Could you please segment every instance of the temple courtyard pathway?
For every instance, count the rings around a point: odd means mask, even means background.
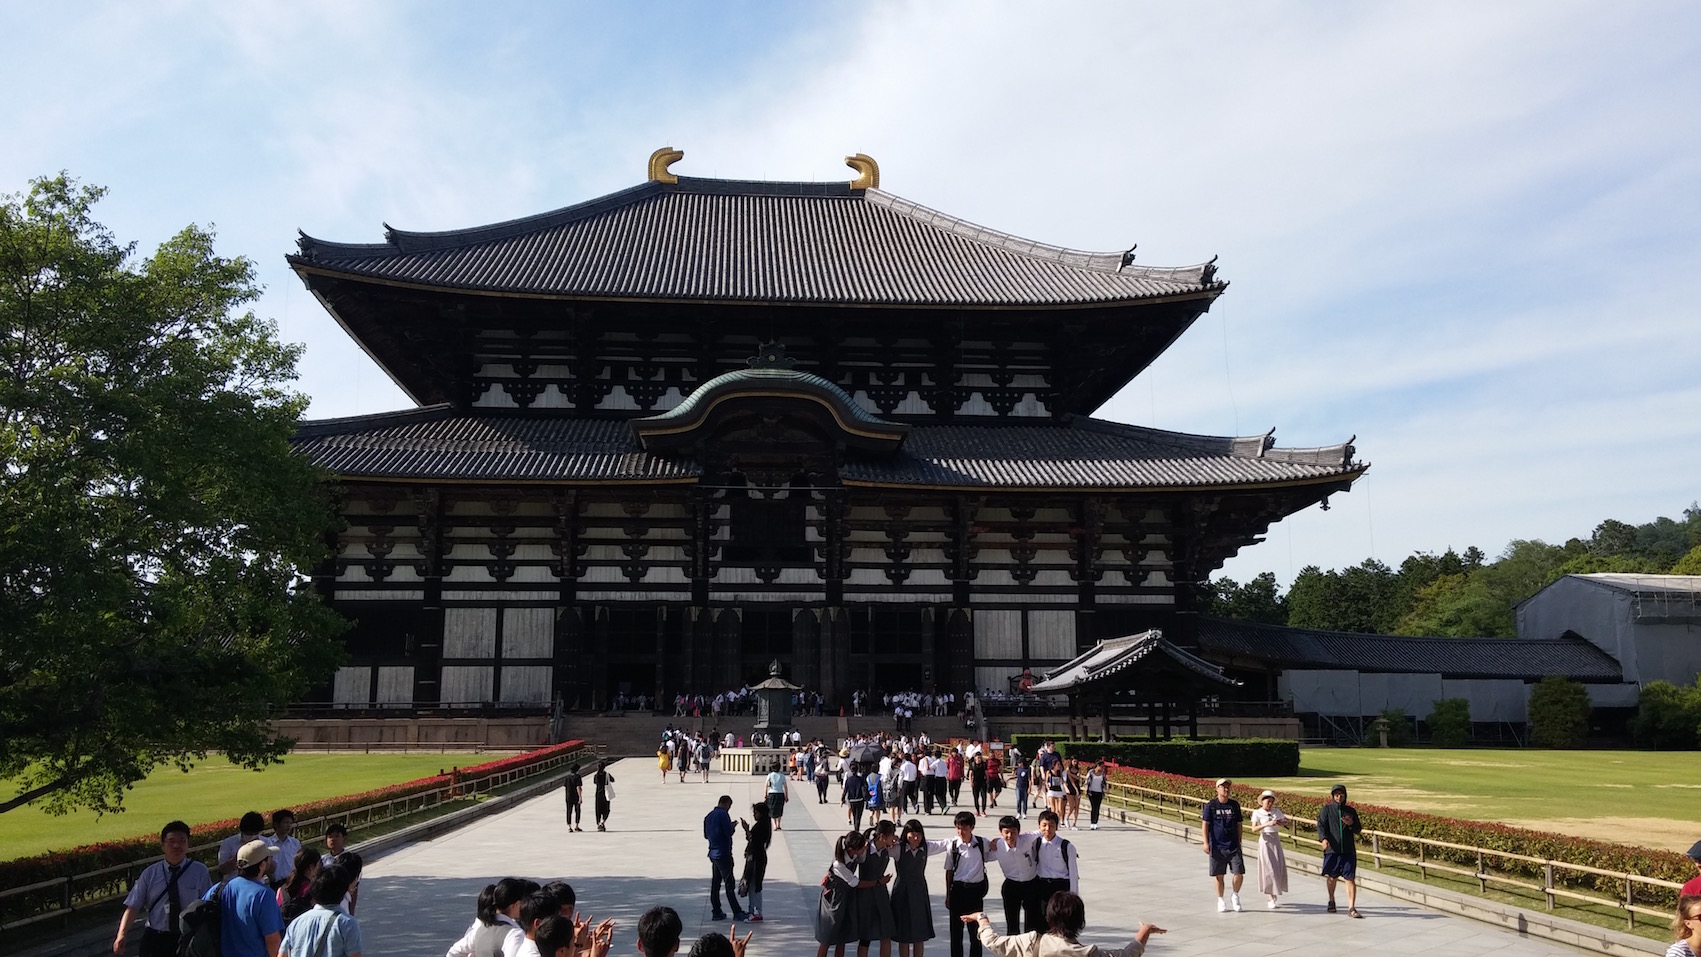
[[[696,937],[730,925],[712,922],[707,896],[709,873],[701,820],[722,793],[733,797],[735,819],[762,796],[762,778],[711,774],[706,785],[698,775],[661,784],[654,762],[628,759],[611,766],[618,785],[608,832],[567,832],[559,790],[527,802],[434,840],[405,846],[371,863],[363,876],[359,907],[366,957],[440,957],[472,921],[479,889],[505,875],[567,880],[575,888],[582,912],[618,921],[614,955],[636,956],[635,929],[638,916],[653,904],[672,906],[685,922],[682,956]],[[1255,865],[1249,868],[1242,913],[1217,914],[1200,847],[1132,826],[1106,823],[1097,831],[1064,832],[1080,851],[1088,927],[1082,941],[1121,948],[1142,919],[1170,929],[1148,946],[1147,955],[1298,955],[1435,954],[1449,957],[1571,955],[1583,952],[1365,893],[1358,898],[1363,921],[1341,914],[1326,914],[1321,879],[1294,874],[1280,910],[1268,911],[1256,889]],[[829,805],[817,804],[814,790],[793,782],[787,814],[770,850],[764,923],[743,926],[756,931],[749,957],[813,957],[812,915],[834,838],[848,829],[833,787]],[[932,957],[949,957],[939,864],[930,873],[937,937],[925,947]],[[931,838],[951,834],[946,817],[921,815]],[[987,910],[1002,924],[995,872]],[[995,816],[987,816],[976,832],[995,836]]]

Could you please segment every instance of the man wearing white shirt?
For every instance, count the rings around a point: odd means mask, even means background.
[[[228,876],[236,871],[236,859],[241,849],[247,844],[259,838],[260,833],[265,827],[265,818],[258,811],[248,811],[239,820],[239,832],[224,839],[221,843],[217,857],[218,873],[222,876]]]
[[[918,790],[918,768],[910,756],[906,753],[899,768],[899,774],[902,785],[901,799],[903,803],[901,807],[908,807],[912,812],[919,811]]]
[[[982,909],[989,885],[985,866],[991,855],[990,842],[974,834],[976,816],[965,810],[954,817],[956,836],[948,842],[945,856],[946,900],[950,927],[951,957],[964,957],[963,942],[965,928],[962,916],[977,913]],[[969,957],[981,957],[982,946],[977,934],[969,934]]]
[[[1041,912],[1054,893],[1064,890],[1079,894],[1078,862],[1075,849],[1067,839],[1058,836],[1059,819],[1056,813],[1048,809],[1039,814],[1038,842],[1035,847],[1036,875],[1036,895]]]
[[[1036,846],[1040,838],[1038,832],[1020,833],[1020,821],[1013,816],[1003,816],[999,822],[1000,838],[992,842],[991,858],[999,864],[1003,878],[1000,890],[1004,909],[1008,936],[1014,936],[1025,931],[1044,932],[1047,928],[1042,907],[1038,907]]]
[[[948,810],[947,789],[948,766],[946,758],[941,754],[936,754],[932,760],[933,766],[933,782],[935,791],[934,795],[936,804],[942,813]]]
[[[274,834],[271,843],[279,848],[274,855],[274,874],[272,885],[274,889],[287,885],[292,877],[295,857],[302,847],[300,840],[293,837],[295,818],[293,811],[286,809],[280,809],[273,812],[271,820]]]

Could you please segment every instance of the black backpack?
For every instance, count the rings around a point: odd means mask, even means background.
[[[177,951],[178,957],[221,957],[222,894],[227,882],[219,882],[210,898],[193,901],[183,908],[179,916],[181,934]]]

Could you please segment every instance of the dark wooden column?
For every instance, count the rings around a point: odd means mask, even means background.
[[[740,687],[742,683],[742,616],[738,609],[723,609],[719,615],[716,624],[716,650],[711,662],[713,678],[712,684],[702,692],[711,696],[721,691]]]
[[[799,608],[794,611],[792,638],[792,682],[810,691],[820,690],[821,682],[820,640],[821,626],[816,610],[809,608]]]
[[[441,592],[444,571],[442,557],[444,548],[441,519],[442,506],[440,493],[435,489],[427,489],[415,494],[416,521],[420,537],[418,549],[421,557],[415,568],[422,580],[422,614],[415,659],[413,699],[419,705],[428,706],[440,703],[441,660],[444,620]]]
[[[606,710],[610,701],[608,685],[608,653],[610,620],[608,607],[601,605],[595,605],[594,618],[588,623],[590,635],[590,699],[592,708],[596,710]]]
[[[970,609],[960,607],[949,609],[944,636],[951,671],[947,676],[947,690],[956,693],[960,700],[965,693],[974,689],[974,656],[972,614]]]
[[[589,707],[591,702],[586,698],[583,674],[584,644],[584,623],[579,609],[571,606],[557,608],[555,628],[554,683],[556,691],[569,709],[576,710]]]

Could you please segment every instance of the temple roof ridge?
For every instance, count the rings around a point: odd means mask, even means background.
[[[301,268],[414,281],[454,288],[487,288],[559,294],[807,300],[818,299],[927,304],[956,302],[996,304],[1088,303],[1221,294],[1228,284],[1217,278],[1215,261],[1166,268],[1133,263],[1133,250],[1089,251],[1040,242],[970,222],[875,187],[859,189],[844,181],[792,182],[681,177],[675,183],[651,181],[558,209],[479,226],[435,231],[404,230],[386,224],[384,243],[343,243],[300,233],[291,264]],[[746,268],[722,263],[713,250],[735,240],[760,261],[785,260],[744,278],[748,289],[737,291],[701,277]],[[834,277],[815,281],[781,278],[799,270]],[[622,264],[605,270],[588,265],[612,257]],[[941,233],[973,247],[927,239]],[[998,265],[998,255],[1017,257]],[[867,261],[853,267],[845,257]],[[885,278],[869,280],[869,269]]]
[[[1325,466],[1345,468],[1355,466],[1368,467],[1368,463],[1354,463],[1356,435],[1342,443],[1306,448],[1279,448],[1275,446],[1274,428],[1260,435],[1242,436],[1217,436],[1178,432],[1068,413],[1057,419],[1072,428],[1137,439],[1206,455],[1230,455],[1288,464]]]

